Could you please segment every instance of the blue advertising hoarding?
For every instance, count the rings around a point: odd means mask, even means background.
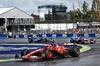
[[[43,37],[47,37],[50,38],[48,37],[59,38],[64,38],[77,37],[81,37],[79,36],[86,37],[100,37],[100,34],[36,34],[30,35],[24,34],[26,35],[15,35],[15,38],[23,38],[34,37],[38,37],[38,36]]]

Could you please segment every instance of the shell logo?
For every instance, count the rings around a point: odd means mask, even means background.
[[[63,50],[61,50],[60,52],[62,55],[63,51]]]

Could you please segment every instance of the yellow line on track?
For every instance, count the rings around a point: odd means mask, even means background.
[[[82,47],[80,50],[80,52],[84,52],[90,50],[91,48],[91,47],[84,45],[76,44]]]
[[[0,60],[0,62],[5,62],[5,60]]]

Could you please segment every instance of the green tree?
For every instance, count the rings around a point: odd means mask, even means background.
[[[83,14],[84,16],[83,17],[84,19],[87,18],[88,14],[88,10],[89,12],[88,7],[88,3],[87,3],[84,1],[82,8],[83,6]]]
[[[92,4],[91,13],[92,11],[91,16],[92,18],[96,18],[96,14],[97,8],[97,0],[93,0]]]
[[[73,14],[74,12],[70,10],[69,12],[70,16],[70,19],[74,19],[74,15]]]
[[[96,18],[100,18],[100,0],[96,0]]]
[[[77,17],[78,19],[82,19],[82,15],[83,15],[80,9],[78,7],[77,9]]]
[[[91,11],[92,9],[92,11],[96,11],[97,9],[96,5],[97,7],[97,4],[96,0],[93,0],[92,5]]]

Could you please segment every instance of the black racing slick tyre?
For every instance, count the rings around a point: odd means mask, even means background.
[[[70,40],[70,43],[76,43],[76,39],[75,41],[72,37]]]
[[[70,43],[74,43],[74,40],[72,39],[70,39]]]
[[[83,44],[85,43],[84,40],[79,40],[78,43]]]
[[[32,43],[33,42],[33,38],[31,37],[29,37],[28,40],[29,43]]]
[[[31,51],[27,49],[23,49],[25,50],[22,50],[21,55],[21,57],[26,55],[30,53]]]
[[[45,52],[45,59],[49,60],[53,59],[53,54],[52,50],[48,49],[44,49],[43,52],[44,54]]]
[[[80,53],[80,49],[77,47],[76,46],[72,47],[69,51],[69,54],[73,57],[79,57]]]
[[[47,43],[47,39],[45,38],[42,40],[46,43]]]
[[[19,54],[16,53],[15,55],[15,59],[18,59],[19,58]]]

